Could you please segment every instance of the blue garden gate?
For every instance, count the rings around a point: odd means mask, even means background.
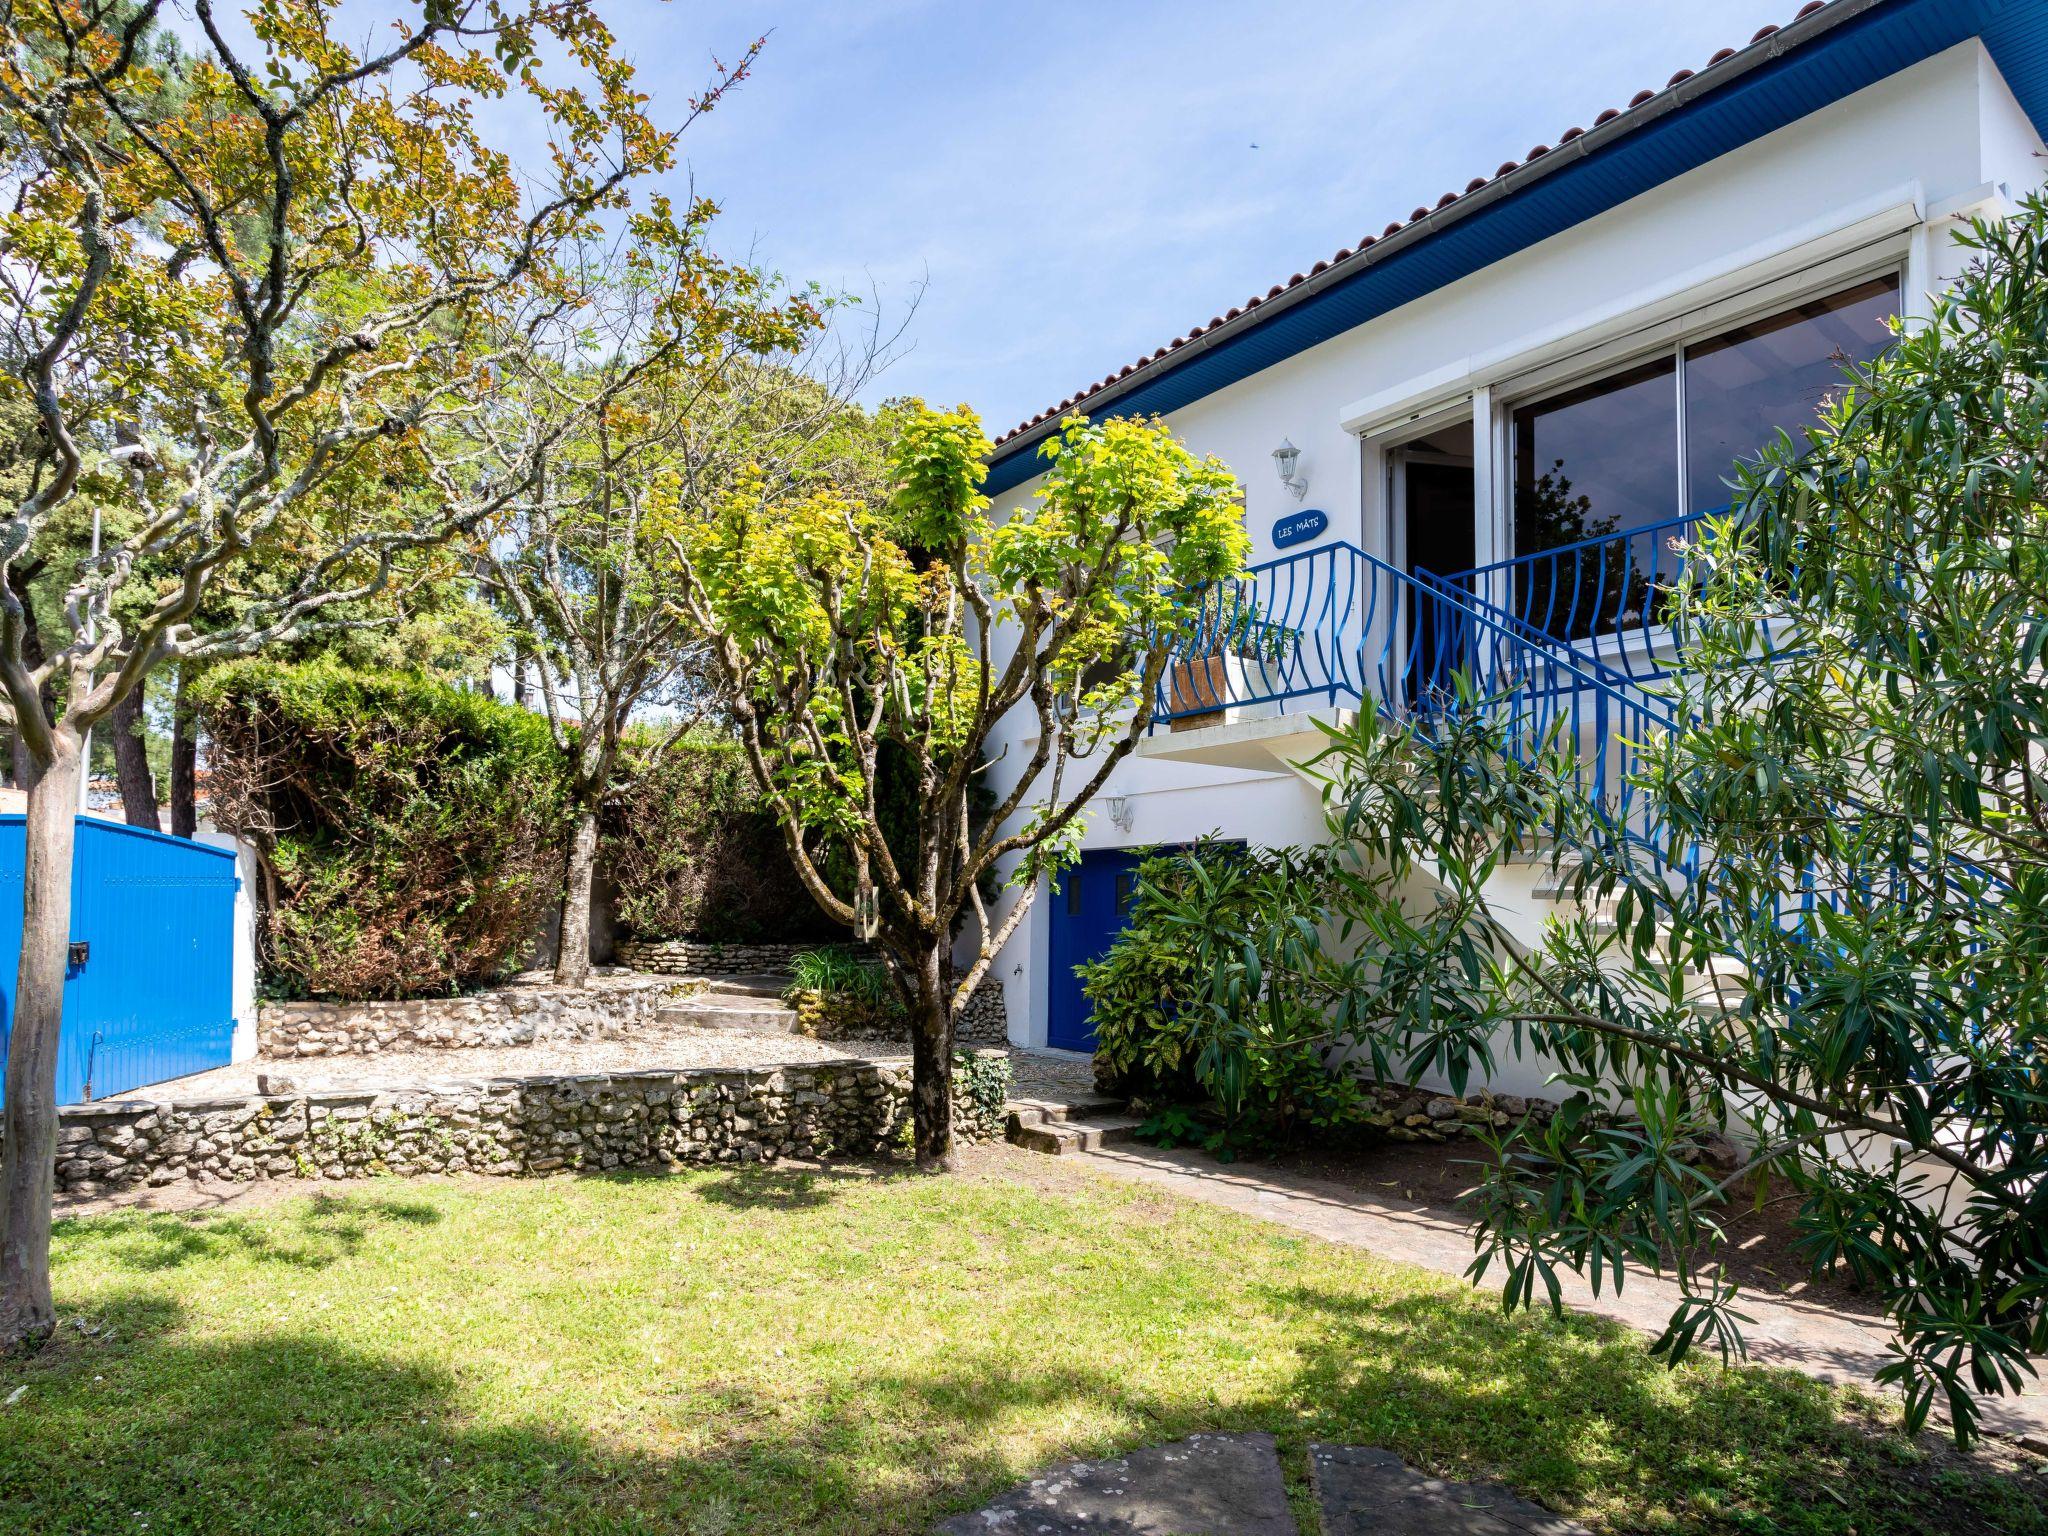
[[[57,1073],[58,1102],[83,1102],[230,1063],[234,1041],[233,974],[235,903],[239,883],[234,852],[83,815],[77,819],[70,935],[73,947],[66,981]],[[20,815],[0,816],[0,1040],[1,1060],[13,1020],[22,924],[25,819]]]

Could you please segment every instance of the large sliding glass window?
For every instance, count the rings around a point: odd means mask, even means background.
[[[1844,365],[1869,361],[1889,342],[1899,294],[1898,279],[1889,274],[1701,341],[1606,378],[1518,407],[1513,413],[1515,566],[1510,599],[1522,619],[1564,639],[1596,636],[1658,622],[1661,595],[1676,569],[1672,521],[1727,506],[1736,461],[1752,457],[1781,429],[1796,437],[1842,380]]]
[[[1516,539],[1518,550],[1547,549],[1669,518],[1677,476],[1677,395],[1675,361],[1669,357],[1517,410],[1514,414]]]
[[[1687,512],[1694,514],[1724,508],[1732,497],[1729,485],[1737,460],[1752,458],[1783,429],[1798,443],[1802,429],[1814,421],[1823,400],[1840,388],[1844,364],[1868,362],[1892,340],[1888,322],[1898,309],[1897,279],[1887,276],[1685,348],[1684,385],[1686,408]]]

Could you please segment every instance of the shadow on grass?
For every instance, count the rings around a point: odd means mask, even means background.
[[[1289,1321],[1280,1368],[1241,1375],[1201,1359],[1154,1371],[1095,1358],[1087,1315],[1050,1351],[972,1330],[908,1367],[889,1337],[840,1375],[802,1381],[748,1376],[749,1350],[700,1355],[662,1381],[632,1379],[585,1423],[548,1398],[549,1342],[536,1338],[506,1375],[534,1385],[526,1398],[482,1407],[464,1371],[323,1338],[288,1320],[239,1338],[184,1332],[179,1307],[145,1283],[101,1299],[37,1359],[0,1366],[0,1400],[20,1384],[29,1391],[0,1417],[0,1533],[193,1530],[298,1536],[344,1528],[366,1532],[911,1533],[984,1502],[1049,1461],[1106,1455],[1204,1430],[1275,1431],[1297,1476],[1309,1440],[1384,1446],[1435,1472],[1496,1477],[1568,1512],[1616,1510],[1623,1529],[1982,1536],[2048,1532],[2048,1502],[1907,1477],[1905,1453],[1842,1421],[1827,1390],[1790,1372],[1693,1370],[1676,1379],[1643,1368],[1640,1341],[1612,1325],[1575,1317],[1558,1326],[1490,1315],[1449,1294],[1356,1294],[1307,1284],[1257,1286],[1259,1307]],[[214,1248],[166,1242],[155,1214],[76,1223],[129,1228],[137,1260],[168,1246],[187,1265],[247,1252],[267,1261],[308,1246],[334,1259],[380,1224],[429,1221],[420,1208],[366,1194],[312,1200],[300,1214],[267,1213],[275,1234],[253,1245],[240,1218],[212,1218]],[[693,1192],[747,1209],[788,1209],[895,1170],[741,1170],[691,1182]],[[1162,1339],[1181,1331],[1164,1311]]]
[[[87,1256],[122,1269],[140,1272],[158,1271],[234,1255],[300,1269],[318,1270],[356,1253],[377,1228],[394,1225],[423,1226],[439,1222],[442,1213],[429,1203],[353,1192],[343,1195],[318,1192],[286,1211],[271,1210],[258,1215],[160,1211],[60,1218],[70,1258]]]
[[[552,1417],[482,1425],[455,1373],[284,1328],[241,1343],[180,1336],[181,1310],[144,1291],[105,1297],[32,1358],[0,1361],[0,1397],[27,1388],[0,1418],[0,1533],[262,1532],[264,1536],[324,1536],[338,1529],[379,1533],[605,1532],[728,1536],[740,1532],[912,1532],[1009,1484],[1010,1471],[986,1445],[958,1445],[946,1464],[958,1487],[939,1486],[912,1463],[873,1465],[864,1450],[865,1429],[819,1400],[792,1421],[787,1403],[730,1380],[692,1406],[715,1402],[719,1421],[702,1454],[655,1455]],[[679,1407],[671,1438],[702,1427]]]
[[[690,1195],[725,1208],[740,1210],[808,1210],[826,1207],[851,1187],[870,1187],[878,1180],[916,1177],[913,1167],[880,1162],[820,1165],[795,1168],[784,1166],[724,1170],[689,1185]]]

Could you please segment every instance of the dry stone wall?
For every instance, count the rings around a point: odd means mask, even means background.
[[[1370,1085],[1379,1107],[1369,1120],[1392,1140],[1441,1142],[1504,1128],[1525,1118],[1541,1126],[1555,1115],[1557,1106],[1548,1099],[1494,1094],[1482,1090],[1462,1098],[1424,1088],[1378,1083]]]
[[[796,993],[791,999],[798,1015],[798,1033],[826,1041],[844,1040],[908,1038],[908,1022],[896,1008],[878,1008],[810,991]],[[1008,1020],[1002,982],[985,978],[971,995],[956,1024],[955,1040],[957,1045],[1004,1045],[1008,1039]]]
[[[642,972],[674,976],[719,976],[786,973],[798,955],[821,948],[819,943],[720,943],[688,938],[667,939],[621,939],[615,944],[614,959],[618,965]]]
[[[677,989],[667,977],[597,974],[582,988],[565,988],[539,977],[464,996],[399,1001],[345,1002],[294,1001],[263,1004],[258,1013],[258,1054],[266,1059],[373,1054],[391,1050],[519,1045],[541,1040],[556,1041],[621,1037],[654,1024],[660,1007]]]
[[[452,1173],[516,1176],[603,1169],[765,1162],[788,1156],[860,1156],[884,1151],[901,1141],[909,1113],[910,1066],[907,1060],[822,1063],[762,1070],[705,1070],[538,1077],[424,1084],[416,1087],[182,1102],[113,1101],[61,1110],[55,1176],[59,1191],[77,1196],[191,1179],[248,1180],[264,1177],[329,1179]],[[1009,1077],[1003,1052],[973,1052],[958,1058],[955,1084],[956,1134],[966,1142],[999,1139]]]

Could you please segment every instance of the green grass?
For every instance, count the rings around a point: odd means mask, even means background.
[[[1103,1454],[1208,1428],[1274,1430],[1297,1478],[1311,1438],[1382,1445],[1444,1473],[1500,1476],[1548,1503],[1616,1531],[2048,1531],[2041,1506],[1958,1458],[1926,1459],[1845,1397],[1790,1374],[1655,1366],[1636,1339],[1594,1322],[1514,1318],[1456,1283],[1132,1186],[1012,1162],[956,1179],[761,1171],[465,1184],[383,1182],[208,1215],[122,1214],[60,1223],[56,1279],[65,1324],[37,1357],[0,1365],[0,1438],[0,1531],[167,1532],[911,1532],[983,1500],[1052,1459]]]

